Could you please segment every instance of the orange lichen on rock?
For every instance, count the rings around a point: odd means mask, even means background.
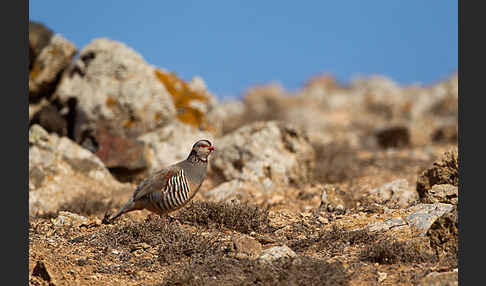
[[[114,107],[117,103],[117,101],[114,97],[110,96],[107,96],[106,101],[106,106],[110,108]]]
[[[177,112],[177,117],[181,122],[192,125],[203,130],[209,130],[211,129],[206,120],[204,112],[191,104],[194,101],[198,101],[204,104],[208,103],[209,99],[207,95],[201,92],[192,90],[187,83],[179,78],[173,73],[168,73],[158,70],[154,70],[157,77],[165,86],[167,90],[171,95]]]

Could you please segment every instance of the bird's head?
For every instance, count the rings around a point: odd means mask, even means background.
[[[214,147],[209,140],[204,139],[196,142],[193,146],[191,151],[191,155],[195,156],[198,160],[205,162],[207,162],[207,159],[213,150],[214,152]]]

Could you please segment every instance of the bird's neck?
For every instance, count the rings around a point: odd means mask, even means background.
[[[185,169],[186,170],[185,174],[190,178],[192,182],[196,182],[197,184],[202,183],[206,175],[208,163],[206,157],[206,160],[201,160],[200,157],[194,155],[194,156],[190,155],[185,161],[181,162],[181,167]],[[192,171],[187,171],[190,170]]]
[[[191,152],[186,160],[194,164],[207,164],[207,158],[203,158],[197,155],[198,154],[194,151],[191,151]]]

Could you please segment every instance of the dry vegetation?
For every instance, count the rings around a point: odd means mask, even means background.
[[[408,226],[376,231],[367,229],[370,224],[408,215],[407,208],[395,204],[377,203],[369,192],[399,178],[406,181],[417,197],[409,206],[414,206],[434,184],[459,185],[457,153],[446,151],[457,146],[457,78],[453,77],[436,86],[415,88],[399,87],[386,80],[373,78],[342,87],[331,77],[316,77],[295,94],[287,92],[277,85],[266,85],[249,89],[241,102],[234,106],[236,116],[213,101],[213,96],[198,83],[187,83],[172,73],[155,69],[156,82],[165,86],[177,112],[173,119],[193,127],[192,131],[208,131],[218,139],[247,124],[272,120],[295,126],[296,145],[302,144],[309,155],[306,162],[288,169],[292,172],[306,170],[304,179],[281,186],[271,174],[272,187],[258,189],[258,182],[247,181],[239,198],[217,203],[205,197],[206,192],[229,180],[212,168],[201,190],[190,203],[167,218],[161,218],[144,210],[127,213],[111,224],[102,219],[119,207],[131,194],[121,189],[112,196],[94,192],[93,187],[57,207],[56,211],[29,216],[29,281],[31,285],[418,285],[431,272],[451,272],[458,268],[458,242],[457,209],[437,220],[424,235],[415,235]],[[35,123],[52,132],[73,138],[77,117],[72,102],[64,106],[53,97],[32,93],[30,100],[31,125]],[[29,170],[29,190],[49,190],[48,183],[57,178],[42,166],[32,166]],[[141,174],[125,167],[108,168],[117,181],[139,183]],[[287,246],[293,253],[269,262],[262,258],[271,247]],[[73,172],[88,173],[95,167],[90,160],[79,162],[65,159]],[[300,153],[284,138],[268,137],[288,149],[286,157]],[[75,143],[96,152],[97,144],[95,139],[89,144],[82,140]],[[243,156],[235,162],[235,173],[254,166],[242,164]],[[143,149],[139,154],[149,162],[157,157]],[[116,98],[107,97],[106,106],[119,104]],[[164,119],[164,113],[155,113],[153,122]],[[94,55],[85,54],[80,60],[93,60]],[[277,146],[265,154],[280,154]],[[39,96],[43,98],[48,107],[41,107]],[[321,201],[325,190],[328,202]],[[67,109],[69,114],[59,114],[62,109]],[[151,150],[163,154],[165,150]]]

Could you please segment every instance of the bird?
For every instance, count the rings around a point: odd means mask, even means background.
[[[132,211],[145,209],[150,211],[163,217],[187,204],[199,190],[206,177],[209,156],[215,149],[209,140],[203,139],[196,142],[192,148],[187,159],[181,161],[153,173],[143,180],[136,188],[132,196],[107,222],[112,222],[121,215]]]

